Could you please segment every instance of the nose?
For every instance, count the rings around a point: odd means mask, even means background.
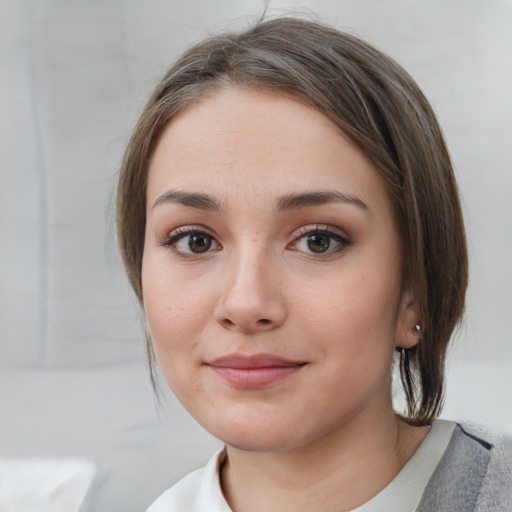
[[[278,277],[278,270],[268,259],[255,254],[245,256],[241,255],[235,260],[227,262],[223,279],[222,292],[214,312],[215,320],[226,329],[251,334],[273,330],[282,325],[287,315],[283,292]]]

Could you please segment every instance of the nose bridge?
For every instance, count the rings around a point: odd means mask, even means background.
[[[253,238],[242,243],[234,249],[231,257],[226,262],[223,291],[217,311],[217,320],[223,325],[232,329],[236,328],[246,331],[253,331],[266,330],[277,327],[284,320],[285,312],[284,303],[276,281],[277,272],[275,258],[263,240]]]
[[[238,247],[234,253],[227,270],[227,279],[226,300],[234,300],[235,302],[232,307],[251,307],[257,309],[262,308],[270,294],[271,283],[266,274],[270,274],[272,265],[267,250],[261,242],[256,240],[251,240]]]

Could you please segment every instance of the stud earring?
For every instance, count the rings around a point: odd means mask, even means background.
[[[414,330],[416,334],[419,334],[420,333],[422,329],[420,325],[418,324],[415,325],[413,330]]]

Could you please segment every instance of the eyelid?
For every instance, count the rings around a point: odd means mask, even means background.
[[[328,236],[335,240],[338,245],[334,249],[324,253],[318,253],[301,251],[309,257],[311,257],[319,259],[324,258],[324,259],[343,251],[353,244],[352,242],[347,234],[342,230],[331,225],[325,224],[312,224],[308,225],[302,226],[292,234],[293,239],[288,245],[288,249],[300,251],[294,247],[302,238],[317,234],[323,234]]]
[[[188,225],[175,228],[159,240],[159,245],[167,248],[173,251],[176,255],[185,259],[193,259],[204,258],[213,252],[215,252],[222,248],[222,246],[215,235],[207,228],[202,225]],[[201,234],[210,237],[215,243],[216,247],[203,253],[195,253],[191,252],[189,253],[177,250],[176,245],[182,239],[193,234]]]
[[[339,237],[345,241],[350,242],[349,236],[341,229],[328,224],[317,224],[310,224],[302,226],[293,232],[292,239],[295,240],[304,236],[307,235],[318,233],[326,234]]]
[[[205,234],[214,238],[217,236],[210,231],[206,226],[200,224],[196,225],[193,225],[186,225],[177,227],[168,232],[165,233],[161,240],[162,244],[167,244],[170,240],[175,239],[175,240],[192,233],[198,233]]]
[[[303,253],[310,258],[324,259],[339,253],[351,246],[352,242],[346,232],[339,228],[328,224],[320,224],[316,223],[302,226],[294,231],[291,236],[292,240],[288,244],[286,248],[292,250]],[[171,250],[178,256],[185,258],[203,258],[223,248],[217,237],[210,229],[203,225],[186,225],[175,228],[159,240],[158,244]],[[336,242],[337,246],[323,253],[319,253],[304,251],[295,247],[301,239],[316,234],[321,234],[329,236]],[[216,246],[212,249],[201,253],[187,252],[178,250],[176,246],[180,240],[192,234],[201,234],[210,237]]]

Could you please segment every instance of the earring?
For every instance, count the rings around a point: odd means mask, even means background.
[[[420,325],[418,324],[416,324],[413,329],[416,334],[419,334],[420,333],[422,329]]]

